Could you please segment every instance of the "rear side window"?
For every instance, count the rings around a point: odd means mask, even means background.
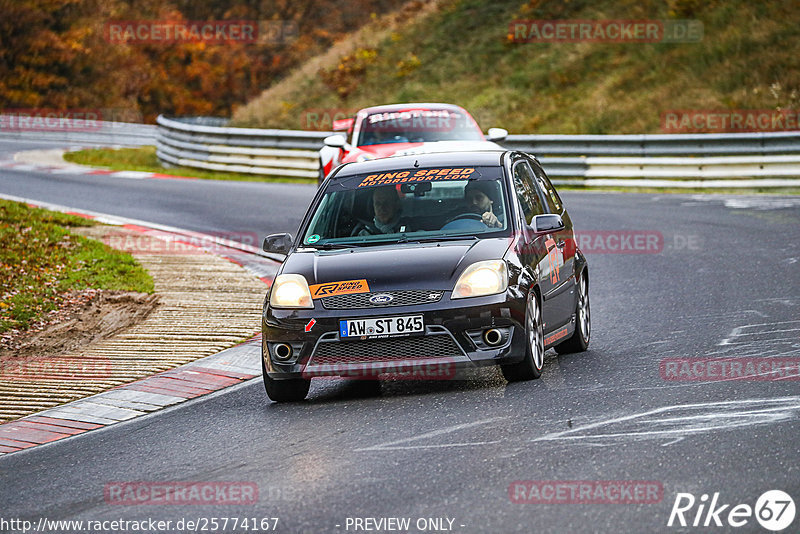
[[[555,189],[539,164],[533,161],[533,169],[538,183],[541,189],[544,193],[543,197],[551,213],[561,213],[563,204]]]
[[[513,176],[515,189],[517,198],[521,206],[527,223],[530,224],[535,215],[539,215],[544,213],[543,202],[534,183],[534,176],[532,170],[525,161],[518,161],[513,168]]]

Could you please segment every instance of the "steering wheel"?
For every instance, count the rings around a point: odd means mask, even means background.
[[[448,220],[445,224],[448,224],[455,221],[460,220],[466,219],[470,220],[474,220],[482,222],[482,215],[470,212],[465,212],[454,217]]]
[[[372,222],[361,219],[357,219],[358,222],[353,230],[349,236],[358,236],[362,230],[365,230],[371,235],[383,234]]]

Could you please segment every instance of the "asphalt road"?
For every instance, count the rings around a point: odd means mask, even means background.
[[[383,382],[378,390],[353,380],[316,379],[306,403],[271,405],[259,380],[126,423],[0,458],[0,515],[3,519],[160,520],[279,517],[276,532],[355,532],[353,518],[411,518],[410,532],[418,532],[418,518],[449,518],[451,532],[668,532],[713,531],[766,532],[753,517],[736,530],[727,523],[729,509],[741,503],[754,507],[761,493],[777,488],[789,494],[800,507],[800,382],[751,380],[671,381],[663,379],[659,365],[668,358],[800,358],[800,198],[566,192],[563,196],[578,231],[660,231],[664,247],[636,254],[607,254],[589,248],[593,329],[589,352],[561,357],[549,350],[542,380],[508,385],[496,370],[486,368],[459,382]],[[312,187],[194,181],[130,180],[0,170],[0,192],[202,231],[294,231],[314,191]],[[258,485],[258,500],[250,505],[113,505],[105,502],[104,487],[119,481],[226,481]],[[513,503],[514,481],[650,481],[663,488],[657,503]],[[691,525],[703,495],[718,492],[718,503],[731,505],[719,515],[724,528],[666,526],[678,493],[692,493],[698,502],[684,516]],[[784,532],[800,531],[799,517]]]

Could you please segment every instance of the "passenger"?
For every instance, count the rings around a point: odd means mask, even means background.
[[[465,186],[464,193],[465,200],[470,210],[475,213],[481,215],[482,222],[487,226],[491,228],[500,228],[504,226],[502,206],[494,207],[494,203],[497,196],[497,190],[495,186],[492,182],[484,181],[471,181]],[[493,212],[497,209],[497,213]]]

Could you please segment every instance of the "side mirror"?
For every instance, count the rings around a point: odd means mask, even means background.
[[[325,138],[322,142],[327,146],[342,149],[346,144],[346,138],[341,135],[334,134]]]
[[[333,131],[348,131],[356,119],[351,117],[352,118],[340,119],[334,120],[332,123],[332,127]]]
[[[554,214],[547,214],[543,215],[538,215],[533,218],[531,227],[534,232],[539,234],[556,232],[564,229],[565,227],[564,223],[560,215]]]
[[[264,239],[262,248],[266,252],[281,254],[287,254],[292,247],[293,241],[291,234],[287,233],[279,233],[277,234],[271,234]]]
[[[487,139],[490,141],[501,141],[505,140],[508,135],[508,131],[506,129],[498,128],[489,128],[487,135]]]

